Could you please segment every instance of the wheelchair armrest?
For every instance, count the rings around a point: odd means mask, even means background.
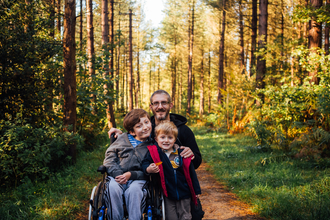
[[[103,165],[102,165],[98,167],[97,172],[101,172],[99,173],[104,174],[106,171],[107,170],[105,166]]]

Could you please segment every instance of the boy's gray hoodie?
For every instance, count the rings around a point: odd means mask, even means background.
[[[129,141],[127,133],[122,133],[124,134],[119,135],[116,141],[110,145],[105,154],[105,158],[103,164],[107,169],[107,174],[114,178],[117,176],[129,171],[131,174],[130,180],[147,180],[147,178],[143,172],[141,167],[143,159],[148,151],[147,146],[153,144],[150,139],[138,145],[134,148]]]

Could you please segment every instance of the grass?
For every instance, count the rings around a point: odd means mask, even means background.
[[[330,219],[330,169],[311,161],[295,159],[279,154],[275,154],[270,149],[257,147],[257,143],[253,138],[242,135],[238,135],[234,136],[223,133],[218,133],[205,129],[197,128],[194,132],[203,157],[203,161],[210,165],[210,170],[215,174],[217,179],[223,183],[244,201],[251,205],[253,211],[264,217],[271,219],[300,219],[298,220]]]
[[[102,164],[104,157],[104,153],[108,145],[108,138],[104,138],[101,144],[92,152],[84,152],[79,155],[76,164],[67,168],[64,170],[52,175],[47,181],[42,181],[34,183],[28,180],[24,180],[24,183],[15,189],[13,189],[6,191],[1,189],[1,194],[0,215],[2,220],[21,219],[63,219],[67,220],[76,218],[77,214],[83,212],[86,207],[89,200],[90,194],[93,187],[102,178],[100,174],[96,172],[97,167]]]
[[[330,169],[311,161],[292,159],[284,155],[275,154],[269,149],[256,147],[255,139],[242,135],[230,135],[223,133],[219,133],[202,128],[193,129],[204,160],[210,165],[210,170],[215,174],[217,179],[223,183],[242,200],[251,205],[253,211],[269,219],[295,219],[299,220],[330,219]],[[20,186],[15,189],[9,190],[0,189],[0,215],[2,220],[17,219],[75,219],[79,214],[84,213],[93,186],[101,179],[101,175],[95,169],[101,164],[104,158],[104,153],[109,143],[106,137],[93,152],[82,153],[78,156],[77,164],[55,174],[48,180],[35,183],[27,180]]]

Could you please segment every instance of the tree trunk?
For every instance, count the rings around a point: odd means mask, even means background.
[[[116,94],[120,93],[119,92],[119,88],[120,80],[119,82],[120,70],[120,66],[121,58],[120,60],[121,55],[120,51],[121,47],[120,48],[121,36],[121,32],[118,36],[117,53],[117,60],[116,77]],[[117,94],[116,101],[117,111],[119,108],[119,98]],[[120,21],[120,17],[119,16],[118,22],[118,30],[121,31]],[[120,16],[121,11],[120,10],[120,3],[119,5],[119,14]]]
[[[92,113],[96,114],[97,109],[96,108],[96,95],[92,93],[95,87],[94,82],[95,69],[94,66],[95,53],[94,48],[94,40],[93,21],[93,1],[91,0],[87,0],[86,4],[87,8],[87,38],[88,58],[88,63],[89,73],[91,84],[91,95],[90,94],[91,99]]]
[[[133,10],[129,9],[129,63],[130,67],[129,71],[129,81],[128,79],[129,85],[129,110],[130,112],[133,108],[133,62],[132,39],[132,11]]]
[[[209,50],[209,70],[208,75],[209,79],[208,84],[208,113],[212,112],[211,111],[211,84],[212,86],[211,81],[211,53]]]
[[[101,16],[102,22],[102,44],[104,49],[105,55],[109,50],[109,29],[108,16],[109,12],[108,7],[108,0],[102,0],[102,12]],[[108,128],[116,127],[113,110],[113,102],[110,100],[106,98],[105,101],[106,107],[106,111],[108,124]],[[104,84],[104,92],[107,97],[111,96],[110,93],[110,89],[112,92],[113,88],[111,86],[112,83],[108,81]],[[103,68],[104,70],[104,77],[109,79],[110,71],[112,70],[106,63]],[[109,56],[112,56],[112,52],[111,55]],[[110,45],[111,47],[111,42]]]
[[[309,31],[309,43],[310,41],[309,48],[312,53],[316,53],[318,48],[322,48],[322,23],[317,22],[315,17],[312,17],[311,23],[311,27]],[[309,76],[311,77],[310,82],[311,83],[313,83],[317,85],[319,82],[319,80],[317,76],[317,66],[314,71],[309,72]],[[318,9],[322,6],[323,2],[322,0],[311,0],[311,5],[313,8]]]
[[[267,35],[268,15],[268,0],[260,0],[259,11],[260,9],[259,28],[259,36],[258,47],[261,49],[266,47],[267,41]],[[265,87],[264,77],[266,73],[266,61],[260,56],[259,55],[257,59],[256,80],[256,87],[257,89],[261,89]],[[260,95],[261,102],[263,102],[263,97],[264,96]],[[259,105],[261,104],[258,100],[257,103]]]
[[[57,0],[57,30],[59,34],[60,36],[61,34],[61,0]]]
[[[256,46],[257,28],[257,0],[252,0],[252,24],[251,42],[251,47],[250,64],[250,77],[254,74],[255,58],[254,52],[256,51]]]
[[[135,94],[135,108],[139,108],[139,103],[140,81],[140,61],[139,63],[140,55],[139,57],[140,53],[139,49],[138,47],[137,56],[137,74],[136,85],[135,89],[136,87]]]
[[[329,33],[330,25],[327,23],[326,22],[325,29],[325,37],[324,48],[326,55],[329,55]],[[330,4],[330,0],[326,0],[326,5],[328,6]]]
[[[204,46],[205,45],[202,45],[201,56],[201,62],[200,79],[200,97],[199,114],[200,119],[203,116],[204,112],[204,48],[203,50]]]
[[[83,0],[80,0],[80,50],[82,53],[83,49]]]
[[[189,38],[189,43],[188,41],[189,46],[188,51],[189,49],[188,60],[188,82],[187,101],[187,114],[190,114],[191,110],[191,106],[192,92],[192,70],[193,50],[194,32],[194,5],[195,7],[194,0],[193,1],[192,7],[191,26],[189,24],[189,32],[188,30]]]
[[[239,0],[239,20],[240,38],[240,69],[242,74],[244,74],[245,66],[244,46],[244,30],[243,19],[242,4],[242,0]]]
[[[227,1],[223,0],[223,8],[222,25],[221,38],[219,48],[219,61],[218,80],[218,96],[217,98],[218,104],[222,104],[223,102],[223,96],[221,92],[222,89],[224,89],[224,59],[225,33],[226,12],[226,10],[225,6],[226,2]]]
[[[76,132],[76,66],[75,55],[76,51],[75,36],[75,27],[76,23],[75,12],[76,5],[74,0],[65,0],[64,26],[63,45],[63,56],[64,78],[64,113],[63,122],[65,129],[71,132]],[[72,158],[73,162],[77,161],[76,160],[76,145],[70,145],[69,154]]]

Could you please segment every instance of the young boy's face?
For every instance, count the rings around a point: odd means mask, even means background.
[[[134,130],[129,132],[131,135],[135,137],[135,139],[139,140],[140,141],[144,141],[149,137],[152,130],[152,126],[150,121],[147,116],[145,116],[140,118],[140,122],[134,125],[133,129]]]
[[[172,134],[167,134],[160,132],[155,138],[155,139],[157,142],[160,148],[166,150],[173,150],[173,147],[176,140],[175,139],[174,135]]]

